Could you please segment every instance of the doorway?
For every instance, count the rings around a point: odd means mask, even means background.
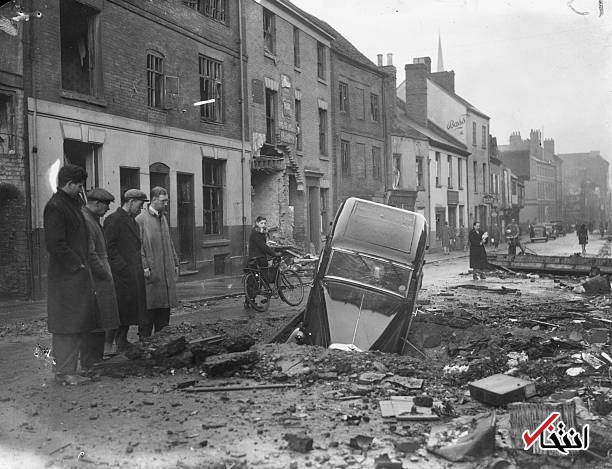
[[[442,207],[436,207],[435,210],[435,217],[436,235],[436,239],[440,239],[442,226],[443,226],[445,221],[446,221],[446,209]]]
[[[195,215],[194,192],[194,174],[177,173],[177,219],[179,243],[179,256],[181,261],[193,263],[194,259],[194,245]]]
[[[149,169],[150,175],[150,182],[149,193],[152,188],[157,187],[163,187],[167,192],[170,197],[170,176],[169,178],[170,170],[166,164],[157,162],[150,165]],[[171,215],[171,209],[170,211],[171,204],[168,204],[166,208],[166,217],[169,225],[170,225]]]
[[[309,232],[309,239],[317,254],[320,250],[321,232],[321,228],[320,224],[321,220],[321,216],[319,204],[320,204],[320,195],[319,188],[310,186],[308,190],[309,197],[308,204]]]
[[[85,186],[85,190],[87,191],[95,187],[99,187],[99,176],[98,172],[99,158],[99,145],[72,140],[64,140],[64,156],[67,163],[79,166],[83,168],[87,171],[88,175]]]

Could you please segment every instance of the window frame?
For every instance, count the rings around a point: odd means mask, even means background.
[[[338,82],[339,104],[339,112],[348,114],[349,110],[349,92],[348,83],[340,81]]]
[[[277,102],[278,104],[278,93],[274,90],[265,87],[265,98],[266,129],[266,143],[276,145],[276,134],[278,115]]]
[[[482,125],[482,148],[485,149],[487,148],[487,127],[486,125]]]
[[[147,50],[147,107],[155,109],[164,109],[164,101],[165,94],[164,90],[165,86],[165,56],[159,52],[152,50]],[[156,69],[157,64],[160,64],[160,70]]]
[[[372,175],[373,179],[378,180],[382,180],[382,159],[381,148],[373,145],[371,150],[372,160],[372,170],[373,168]]]
[[[207,122],[224,123],[224,110],[223,106],[224,102],[223,95],[224,90],[223,83],[223,62],[201,54],[199,54],[199,68],[200,90],[200,98],[202,101],[214,98],[216,102],[200,106],[200,119]],[[208,96],[203,95],[203,84],[209,81],[213,86],[208,88],[209,92]],[[213,74],[211,77],[210,73],[203,74],[203,69],[208,72],[213,69]],[[214,97],[210,96],[211,89],[214,89]]]
[[[340,150],[341,156],[341,172],[343,176],[350,177],[351,175],[351,164],[350,145],[350,141],[341,139],[340,143],[341,151]]]
[[[317,42],[317,76],[320,80],[327,81],[327,60],[326,47],[322,42]]]
[[[441,153],[436,151],[435,153],[436,173],[436,178],[435,183],[437,188],[438,188],[442,187],[441,182]]]
[[[276,30],[275,19],[276,15],[269,10],[263,7],[263,40],[264,52],[275,56],[276,50]]]
[[[458,176],[458,190],[462,190],[464,189],[463,178],[463,163],[462,165],[463,159],[458,157],[457,161],[458,165],[458,172],[457,170]]]
[[[303,133],[302,124],[302,104],[300,99],[295,99],[294,104],[294,115],[296,122],[296,151],[303,151],[303,140],[302,131]]]
[[[453,172],[452,157],[451,155],[447,155],[448,173],[448,178],[447,183],[448,189],[453,189],[454,185],[453,182]]]
[[[419,188],[424,189],[424,158],[421,156],[417,156],[416,159],[416,163],[417,189]]]
[[[301,68],[300,41],[300,31],[298,27],[294,26],[293,29],[293,42],[294,64],[294,68]]]
[[[7,127],[0,127],[0,138],[4,141],[0,141],[0,149],[4,150],[0,152],[1,153],[5,153],[12,150],[16,150],[17,139],[16,130],[15,108],[16,98],[15,93],[0,89],[0,96],[4,98],[0,103],[1,108],[0,111],[0,118],[5,110],[6,126]],[[0,120],[0,126],[3,125],[1,118]],[[7,131],[2,133],[3,128]]]
[[[327,128],[328,122],[327,110],[320,107],[318,108],[319,124],[319,154],[324,156],[328,156]]]
[[[472,122],[472,144],[473,146],[477,146],[477,126],[476,122]]]
[[[371,118],[373,122],[379,122],[380,116],[380,110],[379,95],[375,93],[370,93],[371,103]]]
[[[223,215],[225,179],[225,160],[204,157],[202,160],[202,191],[203,203],[202,207],[203,219],[202,227],[204,236],[218,236],[223,235],[224,213]],[[210,174],[213,176],[211,181],[207,181],[207,164],[210,164]],[[211,208],[206,210],[206,199],[208,195]],[[216,230],[214,229],[215,219],[215,214],[217,214],[217,218],[216,222],[218,225]],[[214,209],[213,206],[215,197],[217,205]],[[207,221],[210,221],[209,225],[211,229],[208,229]]]
[[[227,0],[183,0],[182,2],[185,6],[194,10],[213,21],[227,25],[228,23],[227,19],[228,5]]]

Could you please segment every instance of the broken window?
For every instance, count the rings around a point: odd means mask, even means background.
[[[274,55],[275,52],[275,17],[273,13],[265,9],[263,11],[263,27],[264,47],[264,51]]]
[[[221,62],[204,56],[200,56],[199,64],[200,84],[200,98],[202,101],[214,99],[214,102],[200,106],[201,119],[207,120],[219,123],[223,121],[222,111],[223,83],[223,70]]]
[[[296,131],[296,150],[301,152],[303,143],[302,134],[302,117],[301,100],[297,99],[295,101],[295,109]]]
[[[203,211],[203,230],[205,235],[220,235],[223,231],[223,183],[224,161],[210,158],[203,158],[202,163]]]
[[[227,0],[183,0],[183,4],[195,10],[213,20],[225,24],[226,22]]]
[[[0,93],[0,153],[5,153],[11,150],[15,150],[15,125],[14,116],[13,97],[9,94]]]
[[[148,107],[161,108],[163,107],[164,86],[163,57],[159,54],[155,52],[147,52],[147,75]]]
[[[63,150],[66,162],[75,165],[82,167],[86,170],[88,175],[85,186],[85,190],[89,190],[95,187],[99,187],[99,155],[100,145],[71,140],[64,140]]]
[[[60,7],[61,72],[62,89],[95,96],[99,93],[101,72],[98,56],[99,12],[75,0],[61,0]]]
[[[265,93],[266,117],[266,142],[275,145],[276,143],[276,97],[277,93],[269,88],[266,88]]]

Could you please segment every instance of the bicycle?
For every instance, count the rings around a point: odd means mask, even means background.
[[[245,307],[254,309],[255,311],[262,312],[267,311],[271,297],[279,298],[290,306],[297,306],[303,301],[304,295],[304,285],[299,275],[294,271],[289,269],[287,265],[291,263],[292,255],[281,255],[283,256],[272,258],[272,266],[262,267],[255,264],[248,264],[244,271],[243,280],[243,284],[245,295]]]

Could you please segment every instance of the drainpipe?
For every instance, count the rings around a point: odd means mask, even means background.
[[[429,221],[428,226],[428,233],[429,245],[430,247],[432,242],[431,235],[432,220],[431,213],[432,215],[431,206],[431,169],[430,167],[431,163],[431,159],[429,156],[429,148],[427,151],[427,201],[428,199],[427,208],[427,217]]]
[[[242,19],[243,12],[242,7],[242,1],[238,0],[239,20],[239,44],[240,66],[240,95],[241,129],[241,202],[242,224],[242,253],[243,261],[246,256],[246,225],[245,202],[245,126],[245,97],[244,86],[245,88],[244,76],[243,49],[244,45]]]
[[[39,182],[37,177],[38,171],[37,112],[37,103],[34,70],[35,63],[34,58],[34,48],[33,44],[34,36],[33,24],[31,23],[24,27],[22,34],[23,54],[27,54],[27,59],[23,61],[23,103],[24,137],[23,145],[24,151],[24,167],[26,210],[26,220],[27,240],[30,257],[29,281],[30,285],[30,296],[35,299],[41,298],[41,286],[37,281],[40,277],[40,239],[36,234],[36,222],[38,211],[38,186]],[[29,127],[29,112],[28,99],[31,95],[34,106],[32,124],[32,140],[30,143]],[[33,11],[33,7],[30,1],[28,5],[29,11]]]

